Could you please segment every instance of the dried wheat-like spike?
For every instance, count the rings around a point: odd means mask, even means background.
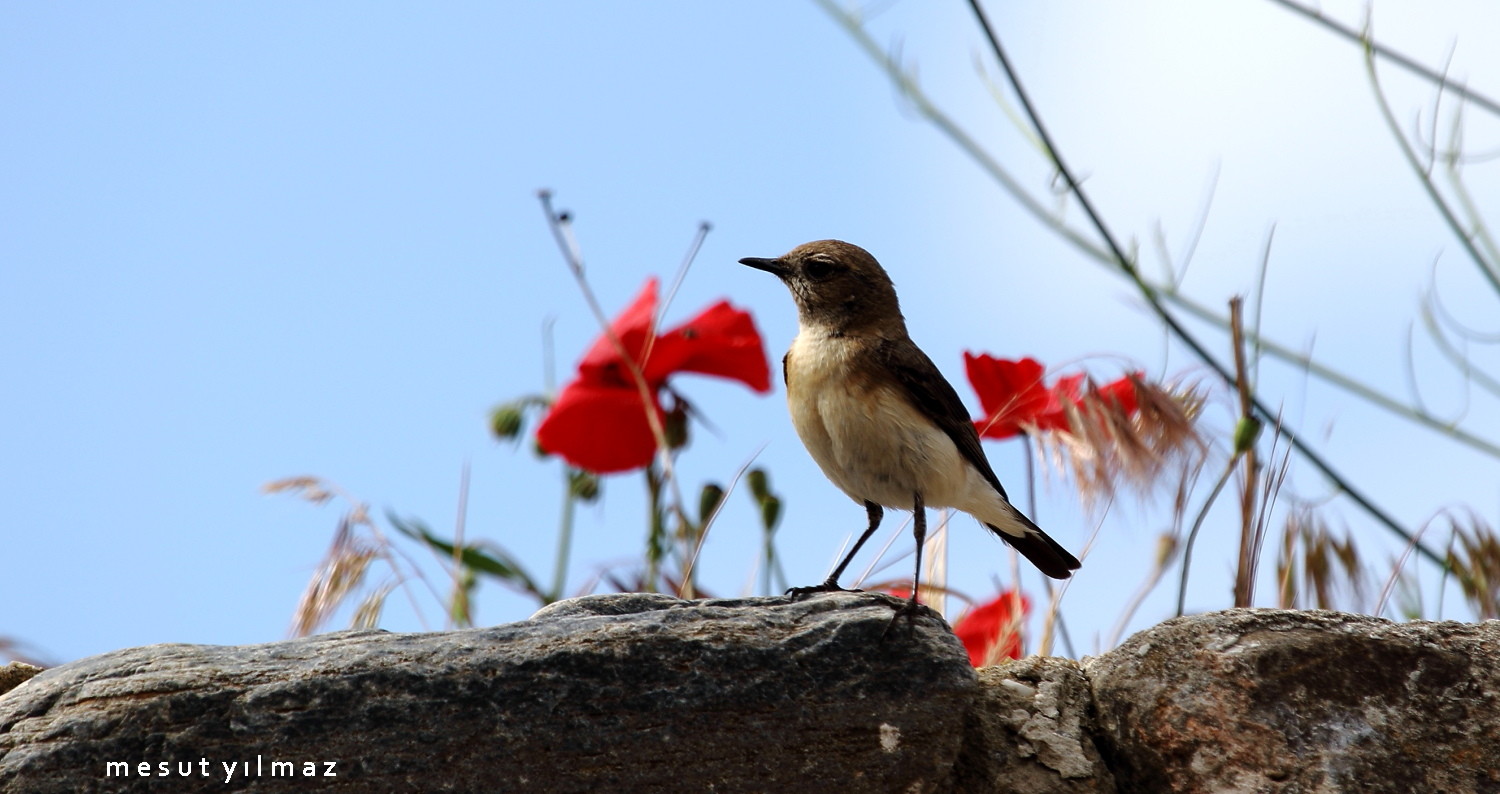
[[[1468,514],[1466,527],[1456,518],[1451,519],[1454,533],[1453,547],[1449,553],[1449,563],[1456,573],[1465,597],[1481,620],[1500,618],[1500,539],[1493,528],[1477,515]]]
[[[315,572],[302,596],[294,613],[293,637],[309,636],[323,625],[348,595],[358,589],[369,564],[378,554],[378,550],[353,535],[351,516],[347,514],[341,521],[329,551]]]
[[[327,487],[321,479],[313,476],[295,476],[269,482],[262,487],[262,491],[267,494],[272,494],[290,491],[304,499],[315,504],[324,504],[334,496],[333,489]]]
[[[1169,469],[1189,471],[1200,465],[1209,447],[1194,423],[1204,402],[1197,386],[1163,386],[1133,375],[1127,377],[1133,388],[1133,405],[1123,403],[1113,394],[1103,392],[1091,381],[1076,404],[1064,406],[1069,428],[1061,432],[1032,432],[1046,460],[1072,475],[1086,504],[1095,504],[1113,499],[1120,484],[1128,485],[1145,495],[1167,482],[1163,475]]]
[[[1278,607],[1287,608],[1349,609],[1356,610],[1367,608],[1369,573],[1361,558],[1351,533],[1336,534],[1317,513],[1307,507],[1289,511],[1282,529],[1282,541],[1277,563],[1277,574],[1280,593]]]
[[[372,629],[378,627],[384,604],[387,597],[394,588],[395,584],[388,581],[370,593],[364,598],[356,609],[351,621],[351,628]]]

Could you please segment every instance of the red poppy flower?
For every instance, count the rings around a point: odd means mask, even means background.
[[[987,354],[975,355],[966,351],[964,355],[967,375],[979,397],[986,418],[975,423],[982,437],[1001,439],[1024,433],[1026,428],[1039,426],[1039,420],[1048,408],[1049,395],[1043,384],[1044,366],[1034,359],[1026,358],[1016,361],[995,358]]]
[[[1014,590],[1006,590],[994,599],[971,609],[953,625],[953,631],[967,649],[972,666],[978,667],[990,664],[1003,658],[1021,659],[1021,625],[1029,609],[1029,599]]]
[[[1128,415],[1135,414],[1138,409],[1137,395],[1135,381],[1144,377],[1144,372],[1135,372],[1097,388],[1097,392],[1102,398],[1117,404],[1122,412]]]
[[[966,373],[979,397],[986,416],[974,424],[982,437],[1000,439],[1043,430],[1068,431],[1071,413],[1086,409],[1086,396],[1117,404],[1126,414],[1135,413],[1137,406],[1133,377],[1140,377],[1139,373],[1124,377],[1100,387],[1089,386],[1086,393],[1087,376],[1082,373],[1060,377],[1050,388],[1043,385],[1043,366],[1031,357],[1014,361],[965,352]]]
[[[627,363],[607,334],[601,334],[579,363],[577,376],[560,393],[537,429],[537,440],[542,449],[561,456],[574,466],[597,473],[611,473],[647,466],[657,448],[636,382]],[[682,325],[658,334],[654,326],[657,304],[658,280],[649,279],[638,296],[609,326],[640,369],[651,397],[651,408],[665,426],[665,415],[659,398],[670,376],[677,372],[695,372],[737,380],[762,393],[770,391],[769,366],[761,338],[750,315],[721,300]]]

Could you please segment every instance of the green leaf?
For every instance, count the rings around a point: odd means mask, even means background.
[[[474,546],[466,545],[456,551],[462,565],[478,573],[491,575],[540,598],[546,597],[521,565],[502,550],[482,550]],[[387,518],[395,530],[435,550],[446,559],[452,559],[455,555],[455,546],[449,541],[440,538],[418,520],[403,521],[389,512]]]

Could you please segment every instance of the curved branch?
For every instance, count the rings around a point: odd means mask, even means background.
[[[1450,82],[1444,74],[1437,72],[1405,55],[1373,41],[1369,41],[1365,33],[1327,18],[1319,11],[1288,0],[1269,0],[1286,9],[1299,14],[1352,43],[1368,48],[1374,55],[1392,62],[1412,73],[1429,81],[1496,115],[1500,115],[1500,102],[1460,84]]]
[[[1037,221],[1061,236],[1087,257],[1113,269],[1114,261],[1107,251],[1053,215],[1049,209],[1030,195],[1008,171],[926,96],[919,85],[871,38],[858,17],[842,8],[833,0],[813,0],[840,25],[855,42],[885,73],[917,111],[964,152],[1029,214]],[[1258,328],[1245,330],[1246,338],[1256,347],[1379,407],[1430,429],[1442,431],[1454,440],[1496,458],[1500,458],[1500,444],[1452,426],[1447,422],[1386,396],[1370,386],[1318,362],[1288,346],[1262,337]],[[1227,331],[1229,326],[1228,319],[1177,291],[1174,285],[1145,281],[1163,300],[1199,319]]]
[[[1030,100],[977,0],[969,0],[994,54],[1007,75],[1036,132],[1042,139],[1054,163],[1107,246],[1116,266],[1132,281],[1158,317],[1176,337],[1227,384],[1234,385],[1234,375],[1190,334],[1166,308],[1156,290],[1141,277],[1133,263],[1127,258],[1065,163]],[[1345,478],[1298,434],[1283,426],[1282,434],[1294,449],[1368,514],[1435,564],[1446,569],[1449,565],[1446,559],[1421,544],[1416,535],[1403,526]],[[1257,395],[1250,392],[1249,402],[1254,411],[1268,421],[1275,421],[1276,415],[1267,408]]]

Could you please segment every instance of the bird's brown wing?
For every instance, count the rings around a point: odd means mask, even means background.
[[[970,462],[1009,504],[1009,498],[981,448],[979,436],[961,399],[933,362],[910,340],[883,340],[876,350],[877,357],[896,378],[913,405],[945,432],[965,459]],[[1081,565],[1077,559],[1016,508],[1011,507],[1014,517],[1027,528],[1027,532],[1019,537],[1002,531],[990,524],[985,525],[1050,577],[1065,580]]]
[[[915,407],[932,420],[953,442],[959,451],[1008,502],[1008,496],[982,450],[979,438],[966,407],[955,390],[930,359],[910,340],[882,340],[876,351],[877,357],[887,370],[894,374]]]

